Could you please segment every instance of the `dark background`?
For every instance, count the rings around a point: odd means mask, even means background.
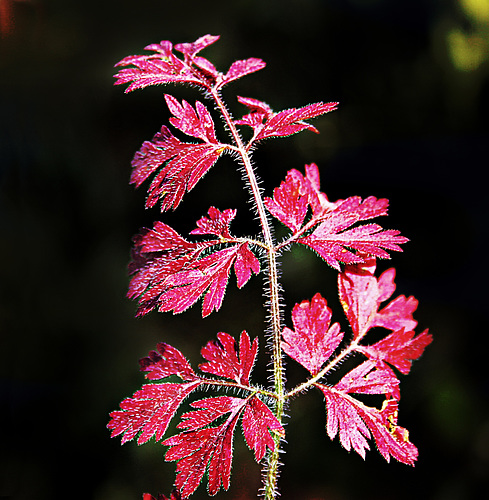
[[[291,404],[286,451],[280,484],[284,500],[399,499],[479,499],[489,488],[489,433],[487,355],[487,180],[489,81],[489,3],[484,0],[244,0],[170,2],[147,0],[22,1],[0,0],[0,215],[1,429],[0,498],[125,500],[141,498],[143,492],[170,494],[175,465],[163,463],[163,447],[153,442],[141,447],[109,438],[107,414],[144,382],[136,362],[163,339],[185,352],[195,367],[200,359],[198,348],[222,330],[236,336],[244,328],[254,337],[263,332],[262,287],[259,277],[238,292],[232,279],[221,311],[202,321],[198,305],[181,316],[153,313],[141,320],[134,320],[135,304],[125,299],[131,235],[160,217],[185,235],[210,206],[239,208],[234,233],[254,234],[259,230],[247,214],[246,194],[230,157],[222,159],[174,213],[160,216],[157,210],[143,211],[144,189],[135,192],[128,184],[132,154],[168,119],[162,92],[193,100],[199,97],[195,90],[172,87],[151,88],[125,95],[122,87],[112,87],[113,65],[126,55],[141,53],[144,46],[166,39],[176,42],[192,41],[205,33],[220,34],[222,39],[203,53],[224,72],[235,59],[261,57],[268,68],[229,86],[224,95],[236,116],[244,110],[234,101],[237,94],[263,99],[277,110],[318,101],[341,101],[338,111],[314,121],[321,135],[305,132],[291,138],[265,142],[254,157],[267,194],[284,178],[286,171],[314,161],[320,166],[323,190],[334,200],[352,195],[388,197],[391,203],[390,217],[379,222],[386,228],[397,228],[412,241],[379,268],[395,265],[399,293],[413,294],[421,301],[416,315],[420,330],[429,327],[435,340],[401,385],[400,425],[407,427],[421,454],[415,468],[396,463],[387,464],[374,448],[364,461],[326,436],[323,398],[312,392]],[[283,256],[283,280],[287,324],[293,304],[319,291],[328,297],[338,320],[342,321],[334,287],[335,273],[311,252],[294,251]],[[260,483],[260,472],[237,432],[231,490],[218,498],[252,499]],[[261,337],[261,360],[254,379],[265,381],[265,348]],[[290,383],[302,375],[290,361]],[[206,498],[204,485],[193,498]]]

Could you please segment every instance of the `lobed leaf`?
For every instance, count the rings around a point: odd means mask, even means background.
[[[150,44],[144,49],[153,52],[148,55],[139,55],[126,57],[116,64],[117,67],[122,67],[115,76],[117,85],[129,83],[125,92],[129,92],[154,85],[173,83],[196,85],[207,90],[214,89],[218,90],[228,83],[265,67],[265,63],[259,59],[253,58],[237,61],[233,63],[226,74],[219,72],[211,62],[197,54],[204,49],[218,40],[220,36],[204,35],[194,42],[177,44],[174,48],[184,56],[183,60],[176,56],[173,51],[173,44],[169,41],[162,41],[158,44]]]
[[[166,440],[162,443],[170,447],[165,456],[165,461],[178,461],[175,485],[184,497],[188,497],[196,490],[208,467],[208,491],[210,495],[215,495],[222,486],[225,490],[229,489],[232,458],[232,448],[234,431],[240,414],[246,404],[246,400],[225,396],[214,398],[209,398],[191,403],[198,410],[186,413],[182,417],[182,422],[177,426],[187,430]],[[215,427],[205,427],[221,416],[229,413],[228,417],[222,424]]]
[[[389,299],[395,291],[394,275],[395,277],[395,269],[386,270],[378,279],[374,275],[376,267],[375,259],[369,259],[363,264],[346,266],[344,271],[338,275],[338,286],[340,301],[351,326],[355,339],[364,336],[370,328],[378,326],[394,331],[404,328],[408,330],[414,329],[418,323],[412,317],[418,303],[414,297],[408,297],[400,296],[379,311],[381,303]]]
[[[326,103],[320,102],[312,104],[299,108],[293,108],[282,111],[278,113],[274,113],[266,103],[250,98],[238,97],[238,101],[248,107],[251,112],[240,119],[234,122],[238,125],[246,125],[252,127],[254,131],[254,135],[251,142],[256,142],[271,137],[285,137],[307,129],[318,133],[317,129],[305,121],[329,112],[334,111],[339,103],[335,102]]]
[[[153,207],[159,200],[161,204],[161,211],[175,209],[181,202],[185,192],[190,191],[215,163],[225,150],[227,146],[219,143],[216,138],[213,120],[207,109],[200,102],[196,102],[196,111],[184,100],[181,104],[173,97],[166,94],[165,98],[173,117],[169,120],[175,127],[186,134],[204,141],[198,144],[183,142],[174,136],[167,127],[163,126],[151,141],[145,141],[132,160],[132,170],[130,183],[138,187],[152,175],[153,179],[148,189],[148,197],[146,201],[146,208]]]
[[[318,292],[310,301],[304,301],[294,306],[292,313],[292,318],[295,330],[284,327],[282,334],[283,340],[281,345],[284,352],[302,365],[314,376],[320,371],[322,366],[330,357],[343,339],[343,334],[338,323],[331,324],[332,311],[327,306],[327,301]]]
[[[255,397],[250,399],[244,410],[242,422],[243,433],[247,444],[249,448],[254,450],[255,458],[257,462],[261,461],[265,454],[267,448],[272,451],[276,448],[272,437],[270,431],[285,437],[285,430],[271,411],[262,401]]]
[[[204,235],[209,234],[218,236],[226,239],[231,238],[230,231],[230,224],[236,215],[236,210],[228,209],[223,211],[222,213],[214,207],[210,207],[208,211],[208,217],[202,217],[197,223],[197,229],[192,230],[190,234],[195,234]]]
[[[345,393],[321,384],[317,384],[324,395],[326,401],[327,417],[327,423],[326,427],[328,435],[332,440],[339,433],[340,444],[349,452],[352,448],[365,459],[365,452],[370,449],[367,440],[373,437],[381,455],[389,462],[391,456],[401,462],[412,466],[418,457],[418,450],[409,440],[409,436],[407,430],[396,425],[397,421],[397,404],[395,400],[386,400],[381,410],[368,406]]]
[[[234,380],[239,383],[249,385],[249,377],[255,362],[258,346],[258,340],[256,337],[251,345],[247,331],[243,331],[240,338],[239,347],[237,347],[235,339],[226,333],[222,332],[218,333],[218,341],[210,341],[201,351],[202,356],[208,361],[199,366],[200,370],[204,372]]]
[[[215,250],[216,246],[221,244],[221,240],[210,240],[199,243],[189,242],[164,223],[157,222],[152,230],[146,229],[135,238],[135,245],[129,270],[132,275],[128,294],[128,298],[138,298],[140,304],[136,315],[141,316],[156,308],[160,311],[182,312],[191,306],[203,295],[202,313],[204,317],[221,307],[231,268],[234,264],[238,287],[241,288],[249,279],[252,273],[258,274],[260,270],[259,261],[249,248],[248,243],[234,240],[227,248]],[[204,218],[199,221],[199,230],[194,232],[205,234],[217,231],[229,236],[229,224],[236,211],[225,211],[221,214],[217,209],[210,208],[209,215],[215,217],[213,221]],[[211,252],[204,256],[204,251]]]
[[[137,444],[143,444],[155,435],[156,441],[161,440],[172,418],[180,405],[187,396],[200,385],[200,380],[184,383],[144,384],[141,389],[135,392],[132,398],[127,398],[120,403],[120,409],[109,414],[111,418],[107,427],[112,430],[111,437],[123,434],[122,444],[132,439],[139,434]]]
[[[313,249],[334,269],[341,271],[340,263],[349,264],[362,263],[364,259],[361,254],[387,259],[391,257],[385,250],[402,251],[399,245],[408,241],[405,237],[399,235],[399,230],[383,230],[381,226],[374,224],[363,225],[347,230],[342,230],[355,222],[351,219],[349,214],[345,214],[339,211],[333,211],[330,216],[316,228],[312,234],[297,239],[296,241]],[[354,253],[348,249],[358,250],[358,253]]]
[[[208,473],[208,493],[214,496],[222,486],[225,490],[229,489],[232,460],[234,431],[239,418],[243,415],[242,421],[243,433],[248,446],[254,450],[256,460],[261,461],[268,446],[273,451],[275,444],[270,431],[284,436],[284,429],[267,406],[255,396],[245,399],[225,396],[194,401],[191,405],[195,410],[182,415],[182,422],[177,426],[182,432],[164,441],[163,444],[170,447],[165,456],[165,461],[178,461],[175,485],[185,499],[197,489],[207,469]],[[224,422],[216,426],[209,426],[225,415],[227,416]]]
[[[148,356],[139,360],[140,370],[146,372],[146,378],[150,380],[159,380],[175,374],[185,381],[192,381],[198,378],[189,363],[180,351],[169,344],[161,342],[157,344],[157,351],[153,350],[149,352]]]
[[[392,333],[378,342],[370,346],[360,346],[359,350],[370,358],[370,359],[384,361],[394,366],[403,374],[408,374],[411,368],[412,362],[420,357],[426,348],[432,341],[432,336],[425,330],[415,337],[415,331],[407,331],[403,328]]]

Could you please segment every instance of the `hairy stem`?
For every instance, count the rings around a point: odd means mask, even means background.
[[[277,262],[277,255],[270,225],[268,221],[263,200],[256,176],[252,165],[248,147],[244,145],[240,135],[231,117],[218,92],[213,89],[211,94],[216,103],[235,142],[236,150],[240,156],[248,179],[261,225],[264,240],[268,263],[269,309],[273,364],[273,375],[276,398],[275,415],[280,423],[283,417],[285,396],[284,391],[284,379],[281,347],[280,342],[281,331],[280,302]],[[276,498],[276,490],[278,477],[280,444],[280,435],[274,435],[275,450],[269,454],[266,466],[264,493],[265,500],[272,500]]]

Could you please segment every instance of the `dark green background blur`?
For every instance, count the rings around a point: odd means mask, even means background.
[[[113,65],[126,55],[140,53],[145,45],[167,39],[176,42],[192,41],[207,32],[223,38],[204,53],[224,72],[235,59],[261,57],[268,68],[227,87],[225,94],[236,117],[245,110],[235,102],[236,94],[262,99],[278,110],[318,101],[341,101],[338,111],[314,121],[321,135],[306,132],[290,138],[265,142],[254,156],[267,194],[283,179],[287,170],[315,161],[320,167],[323,190],[334,200],[352,195],[386,197],[391,201],[390,218],[379,221],[385,228],[397,228],[412,241],[379,268],[397,267],[398,293],[414,294],[421,302],[416,316],[420,330],[429,327],[436,339],[401,384],[400,425],[407,427],[421,454],[415,468],[384,461],[374,448],[364,461],[326,436],[323,398],[315,392],[293,401],[287,423],[288,440],[280,484],[283,500],[402,499],[481,499],[489,486],[489,432],[487,354],[487,177],[489,85],[489,2],[485,0],[222,0],[218,1],[90,0],[0,0],[0,260],[1,443],[0,499],[139,500],[143,492],[170,494],[175,465],[163,463],[163,447],[152,442],[142,447],[108,438],[108,413],[143,383],[137,361],[163,339],[181,349],[196,367],[200,359],[198,348],[222,330],[236,336],[244,328],[253,336],[263,335],[262,284],[256,277],[240,292],[232,279],[221,311],[201,321],[198,305],[179,317],[153,313],[141,320],[134,320],[135,304],[125,298],[131,235],[160,218],[186,235],[210,205],[240,210],[233,228],[236,234],[257,234],[258,228],[247,212],[247,196],[231,158],[222,159],[173,214],[143,210],[145,194],[128,186],[131,156],[168,118],[162,92],[193,100],[199,97],[195,90],[172,87],[147,89],[127,95],[112,85]],[[292,304],[320,292],[327,296],[339,321],[343,321],[336,298],[335,273],[309,251],[294,251],[283,256],[283,281],[287,324]],[[217,498],[252,499],[260,483],[260,472],[237,432],[231,489]],[[264,340],[255,380],[266,381]],[[290,384],[305,375],[290,361]],[[207,498],[204,485],[193,498]]]

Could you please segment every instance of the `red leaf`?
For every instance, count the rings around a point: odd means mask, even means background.
[[[178,461],[175,485],[184,497],[191,495],[197,488],[207,468],[209,476],[208,481],[208,491],[210,495],[215,495],[222,486],[225,490],[229,489],[232,458],[232,449],[234,430],[240,415],[247,401],[239,398],[223,396],[193,402],[192,406],[199,410],[184,414],[178,428],[187,430],[166,440],[162,443],[170,447],[165,456],[165,461]],[[221,416],[228,413],[230,414],[223,424],[216,427],[205,427]]]
[[[248,399],[223,396],[196,401],[190,405],[198,410],[182,414],[182,421],[177,427],[185,430],[162,443],[170,447],[165,456],[165,461],[178,461],[176,485],[185,499],[195,491],[207,468],[209,477],[208,484],[209,495],[215,495],[221,487],[229,489],[232,458],[232,446],[235,428],[241,414],[243,414],[242,426],[247,445],[254,450],[257,461],[262,459],[268,446],[272,451],[275,446],[270,430],[284,436],[284,429],[267,406],[255,396]],[[223,423],[214,427],[208,426],[226,414],[230,414]]]
[[[418,301],[412,296],[407,298],[402,295],[389,302],[385,307],[379,310],[381,303],[389,299],[395,291],[395,269],[390,269],[384,272],[378,279],[374,276],[375,268],[375,260],[371,259],[362,265],[347,266],[344,272],[339,275],[338,280],[339,295],[343,308],[351,326],[355,339],[361,339],[372,327],[381,327],[392,331],[393,333],[371,346],[358,345],[357,350],[374,360],[386,361],[400,370],[404,374],[409,373],[412,361],[419,358],[427,345],[431,343],[432,337],[427,330],[415,337],[414,329],[417,325],[417,321],[412,316],[417,307]]]
[[[399,381],[393,372],[385,366],[377,367],[375,362],[371,361],[366,361],[361,364],[346,374],[339,383],[335,385],[335,389],[345,393],[368,394],[384,394],[395,397],[395,399],[399,399]]]
[[[267,137],[281,137],[291,135],[306,129],[316,132],[318,132],[316,128],[302,120],[310,119],[335,110],[337,107],[338,103],[334,102],[327,103],[319,102],[297,109],[295,108],[288,109],[272,115],[266,122],[263,128],[255,137],[255,141],[263,139]]]
[[[236,215],[236,210],[228,209],[223,211],[222,213],[214,207],[210,207],[208,211],[208,217],[202,217],[197,223],[197,229],[192,230],[190,234],[196,234],[203,235],[210,234],[226,238],[231,238],[230,231],[230,224]]]
[[[210,61],[197,55],[202,50],[218,40],[219,36],[206,35],[191,43],[183,43],[175,45],[175,49],[184,55],[183,61],[173,53],[173,44],[169,41],[163,41],[158,44],[147,45],[144,50],[153,51],[150,55],[129,56],[121,60],[116,66],[129,66],[122,69],[115,75],[116,85],[130,83],[125,92],[131,91],[149,86],[170,83],[180,83],[200,86],[208,90],[214,89],[218,90],[228,83],[265,67],[265,63],[259,59],[253,58],[234,62],[225,75],[218,71]]]
[[[285,436],[285,431],[281,425],[268,407],[261,401],[255,397],[250,399],[248,404],[245,409],[243,416],[242,423],[243,433],[249,448],[254,450],[256,462],[260,462],[263,458],[267,447],[271,450],[275,450],[275,445],[272,437],[270,431],[277,433],[281,436]]]
[[[364,262],[364,258],[360,255],[352,252],[348,249],[356,250],[361,254],[384,258],[391,258],[385,250],[402,251],[399,245],[408,241],[405,237],[399,235],[399,230],[383,230],[381,226],[374,224],[363,225],[348,230],[344,229],[363,219],[352,217],[350,213],[346,213],[339,207],[331,212],[327,219],[318,226],[311,235],[299,238],[295,241],[314,249],[329,265],[341,272],[340,263],[351,264]]]
[[[190,262],[180,271],[167,277],[159,290],[158,305],[158,311],[172,311],[176,313],[181,313],[195,303],[204,294],[202,309],[203,318],[207,316],[221,307],[229,277],[230,269],[240,253],[248,249],[245,243],[217,251],[207,256]]]
[[[427,329],[415,337],[415,332],[402,329],[394,332],[372,346],[360,346],[360,351],[365,354],[371,359],[378,359],[389,363],[397,368],[402,374],[408,374],[411,368],[412,362],[421,356],[426,346],[432,342],[432,338]]]
[[[107,427],[112,430],[111,437],[123,434],[122,443],[131,440],[140,433],[137,443],[142,444],[146,442],[154,435],[157,441],[161,440],[171,420],[179,406],[190,393],[199,386],[200,381],[196,380],[185,384],[168,383],[162,384],[151,384],[143,385],[141,389],[135,392],[132,398],[127,398],[120,403],[121,410],[110,413],[111,419]]]
[[[184,356],[179,350],[168,344],[162,342],[157,344],[157,351],[150,351],[147,357],[140,359],[140,370],[147,372],[146,378],[150,380],[159,380],[174,375],[179,376],[182,380],[189,381],[197,380],[197,376]]]
[[[129,268],[132,275],[128,294],[129,298],[139,298],[138,316],[144,315],[155,308],[161,311],[172,311],[177,314],[191,306],[204,294],[203,316],[208,316],[212,311],[220,309],[231,269],[234,264],[238,284],[240,288],[247,282],[253,272],[257,274],[260,270],[259,261],[249,249],[247,243],[237,242],[228,247],[203,256],[203,251],[220,244],[222,240],[211,240],[200,243],[188,242],[166,224],[156,222],[153,230],[145,230],[136,238],[132,261]],[[228,225],[235,211],[225,211],[220,215],[210,209],[208,213],[216,216],[213,222],[205,218],[200,220],[200,233],[219,231],[230,233]]]
[[[360,197],[352,197],[332,203],[328,199],[320,190],[318,170],[316,164],[306,165],[306,177],[296,170],[289,171],[285,181],[274,191],[274,198],[265,198],[264,202],[271,214],[292,230],[294,234],[287,243],[294,241],[308,246],[319,254],[329,265],[340,271],[340,263],[349,264],[364,262],[366,255],[382,258],[390,258],[386,250],[401,251],[399,245],[407,241],[405,237],[399,236],[399,232],[394,230],[383,230],[378,224],[370,224],[356,227],[352,227],[355,223],[387,214],[388,200],[369,197],[362,201]],[[305,220],[310,207],[313,215],[306,224]]]
[[[187,101],[183,100],[181,105],[173,96],[166,94],[165,99],[170,112],[175,116],[169,119],[170,123],[176,128],[186,134],[212,144],[219,144],[216,138],[214,122],[207,108],[199,101],[196,102],[196,112],[193,108]]]
[[[250,59],[236,61],[232,64],[227,73],[223,76],[222,81],[221,87],[225,84],[262,69],[266,66],[265,62],[260,59],[254,58],[248,58]]]
[[[395,290],[394,278],[396,270],[390,269],[382,274],[378,280],[374,275],[376,266],[375,259],[368,259],[365,264],[349,266],[338,276],[338,285],[340,300],[353,331],[355,339],[365,335],[370,328],[380,326],[395,331],[404,328],[408,330],[414,329],[417,324],[412,315],[417,306],[417,301],[412,297],[407,298],[402,295],[390,303],[383,309],[379,311],[380,304],[391,297]]]
[[[413,466],[418,456],[418,449],[409,441],[407,430],[397,426],[397,404],[395,400],[386,400],[381,410],[367,406],[345,393],[333,388],[317,384],[325,396],[327,412],[327,433],[331,440],[339,433],[339,438],[342,445],[348,451],[352,448],[365,459],[365,451],[370,449],[367,440],[373,437],[380,453],[389,462],[391,456],[403,463]]]
[[[309,207],[311,207],[313,216],[312,224],[319,222],[321,217],[325,215],[336,207],[336,204],[330,203],[326,195],[320,191],[319,178],[319,172],[317,167],[314,163],[305,166],[306,174],[305,178],[298,170],[293,169],[288,172],[286,178],[279,187],[274,189],[274,199],[266,197],[264,201],[267,208],[274,217],[297,233],[303,225]]]
[[[215,163],[227,146],[219,143],[216,138],[213,120],[206,108],[200,102],[196,103],[196,111],[184,100],[181,105],[173,96],[165,95],[167,104],[174,117],[169,120],[177,128],[188,135],[201,139],[203,143],[197,144],[183,142],[176,138],[164,125],[151,141],[145,141],[140,149],[135,155],[132,164],[133,170],[131,176],[130,183],[138,187],[150,176],[155,174],[148,190],[148,197],[146,201],[146,208],[153,207],[160,199],[162,211],[176,208],[180,203],[186,191],[190,191]]]
[[[332,312],[327,306],[327,301],[318,293],[312,298],[311,302],[305,301],[295,305],[292,312],[292,316],[295,332],[285,327],[282,333],[283,338],[282,349],[291,357],[307,369],[312,375],[316,375],[320,370],[323,364],[328,360],[340,343],[343,337],[339,323],[334,323],[330,327]]]
[[[274,189],[274,194],[273,199],[268,197],[264,198],[264,203],[271,214],[296,233],[302,226],[308,210],[309,202],[309,192],[304,182],[304,177],[295,169],[288,172],[286,179],[280,186]]]
[[[256,337],[251,345],[247,331],[242,331],[239,344],[239,354],[235,339],[226,333],[222,332],[218,333],[218,341],[210,341],[206,346],[201,349],[201,355],[209,362],[199,365],[200,370],[204,372],[234,380],[244,385],[249,385],[249,377],[255,361],[258,347],[258,340]]]
[[[254,130],[253,142],[270,137],[283,137],[291,135],[306,129],[318,132],[316,128],[304,121],[319,116],[328,112],[333,111],[337,108],[338,103],[334,102],[328,103],[319,102],[300,108],[293,108],[282,111],[278,113],[273,113],[270,107],[266,104],[255,99],[239,97],[238,100],[252,111],[241,119],[234,122],[239,125],[246,125],[251,126]]]

